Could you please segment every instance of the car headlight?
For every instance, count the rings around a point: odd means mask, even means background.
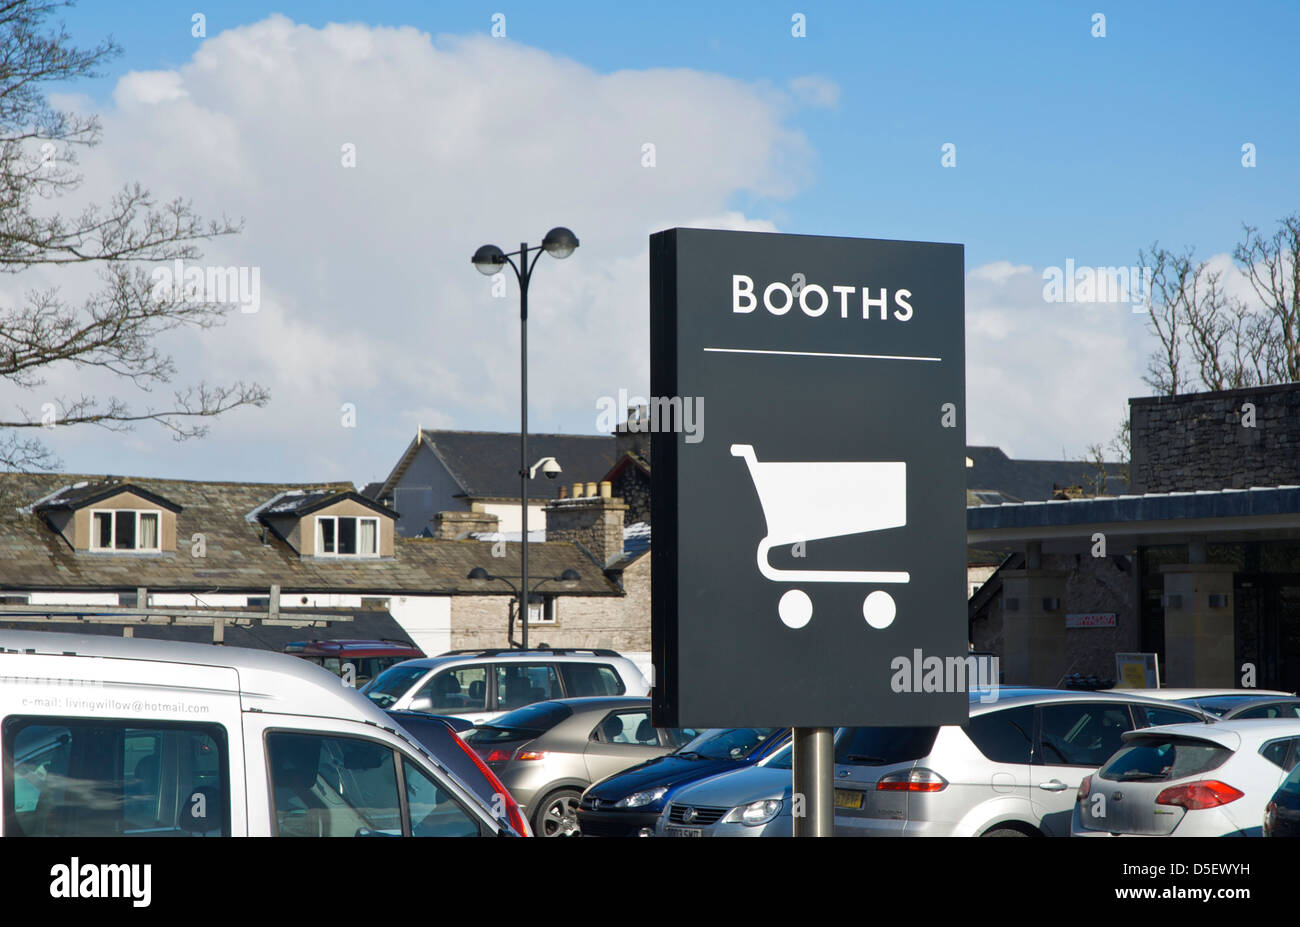
[[[760,826],[773,820],[779,813],[783,805],[781,800],[761,800],[734,808],[727,816],[725,821],[735,823],[741,823],[747,826]]]
[[[637,808],[651,804],[663,798],[667,792],[667,787],[659,787],[654,789],[641,791],[629,795],[615,802],[614,808]]]

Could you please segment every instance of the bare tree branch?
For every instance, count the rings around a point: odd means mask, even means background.
[[[63,24],[48,28],[45,21],[58,9],[72,5],[58,0],[0,0],[0,273],[19,274],[34,267],[79,264],[95,266],[102,286],[78,302],[65,301],[57,288],[27,292],[19,305],[0,305],[0,379],[27,392],[42,387],[57,366],[103,370],[146,394],[174,379],[176,363],[156,345],[159,335],[178,328],[206,329],[223,323],[231,305],[154,286],[146,264],[201,259],[200,243],[241,231],[241,222],[203,219],[181,198],[160,205],[139,183],[126,185],[104,205],[89,204],[77,215],[50,214],[41,204],[75,189],[83,179],[76,173],[77,151],[98,145],[101,126],[95,117],[56,111],[49,103],[43,87],[98,75],[98,67],[121,52],[111,38],[90,49],[75,48]],[[211,418],[242,406],[264,406],[270,397],[258,384],[200,384],[171,390],[171,401],[136,407],[118,395],[58,397],[44,403],[39,416],[18,407],[16,416],[0,416],[0,465],[12,469],[50,469],[60,464],[28,429],[89,425],[124,431],[145,420],[159,423],[177,440],[204,436]]]

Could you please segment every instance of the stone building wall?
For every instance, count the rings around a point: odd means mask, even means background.
[[[1135,493],[1208,490],[1300,484],[1300,383],[1178,396],[1129,399],[1132,440],[1132,487]]]
[[[1060,613],[1052,619],[1064,625],[1066,614],[1116,613],[1116,627],[1066,629],[1066,664],[1057,669],[1061,677],[1075,673],[1106,678],[1114,678],[1114,654],[1140,650],[1140,629],[1135,600],[1136,588],[1131,558],[1124,556],[1101,558],[1071,554],[1044,554],[1041,561],[1043,570],[1068,572],[1065,595]],[[998,594],[972,623],[971,636],[975,650],[991,652],[1002,657],[1004,651],[1002,595]],[[1024,681],[1006,678],[1006,684],[1016,684]]]
[[[555,624],[534,624],[529,627],[529,645],[547,644],[554,647],[606,648],[624,652],[645,652],[650,650],[650,557],[647,553],[631,563],[622,575],[626,596],[558,596]],[[451,649],[502,647],[508,646],[506,632],[511,596],[462,596],[453,597],[451,603]],[[520,630],[516,624],[516,640]]]

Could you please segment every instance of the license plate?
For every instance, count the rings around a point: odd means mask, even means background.
[[[671,837],[703,837],[702,829],[696,828],[687,828],[670,826],[666,828],[666,836]]]
[[[863,793],[855,790],[848,790],[836,789],[835,794],[834,803],[836,808],[857,809],[861,809],[863,805]]]

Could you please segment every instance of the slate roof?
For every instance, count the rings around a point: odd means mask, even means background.
[[[1269,516],[1300,516],[1300,486],[1285,486],[1209,491],[1154,493],[1053,501],[1033,501],[995,506],[968,507],[967,512],[968,531],[1029,528],[1046,528],[1214,518],[1235,519]]]
[[[520,489],[519,464],[519,433],[428,430],[420,432],[421,444],[437,454],[468,498],[518,498]],[[614,464],[616,456],[615,438],[611,435],[530,434],[528,438],[528,466],[547,456],[555,457],[563,469],[557,480],[534,480],[534,490],[538,498],[543,498],[560,485],[577,481],[601,481]],[[419,447],[413,442],[379,491],[381,495],[389,496]]]
[[[305,559],[249,514],[281,493],[355,492],[351,483],[299,484],[261,484],[129,478],[133,485],[178,504],[176,553],[138,554],[76,552],[30,505],[67,485],[105,480],[104,476],[0,473],[0,588],[27,590],[132,590],[141,586],[158,591],[264,593],[275,583],[286,592],[331,592],[372,595],[407,594],[509,594],[503,583],[472,582],[465,577],[474,566],[483,566],[496,575],[519,575],[519,544],[506,544],[504,558],[492,558],[489,547],[479,542],[395,537],[395,556],[376,559]],[[550,591],[567,594],[616,595],[619,588],[575,545],[564,541],[529,545],[530,575],[539,577],[576,569],[583,578],[572,587],[555,585]],[[205,536],[206,557],[191,557],[191,537],[200,533]]]
[[[175,503],[145,489],[137,484],[127,482],[117,478],[107,477],[97,481],[81,481],[63,486],[35,503],[31,508],[36,511],[59,510],[74,510],[123,492],[133,492],[156,503],[161,507],[176,512],[180,507]]]
[[[1055,485],[1065,486],[1076,485],[1090,487],[1096,471],[1093,465],[1080,461],[1019,460],[1010,458],[999,447],[983,446],[967,446],[966,455],[974,464],[966,469],[966,485],[969,490],[1000,492],[1020,500],[1046,500],[1052,497]],[[1106,492],[1111,495],[1127,492],[1127,484],[1118,476],[1121,464],[1108,462]]]

